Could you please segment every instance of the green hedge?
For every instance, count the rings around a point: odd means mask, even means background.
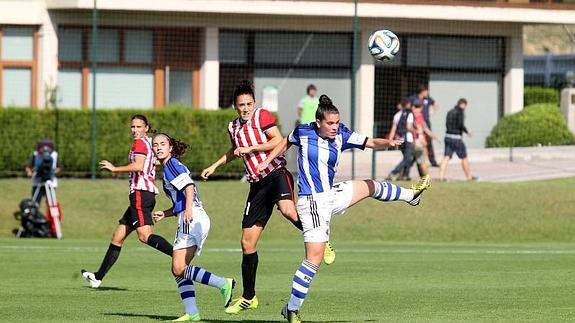
[[[487,147],[525,147],[537,145],[566,145],[571,144],[575,141],[573,135],[569,130],[557,106],[552,104],[537,104],[526,107],[523,111],[502,118],[494,128],[489,136],[486,140]]]
[[[558,90],[553,88],[542,87],[534,86],[529,86],[524,88],[524,106],[526,107],[535,104],[545,103],[549,104],[558,105],[560,104],[560,94]]]
[[[183,161],[196,176],[204,168],[208,166],[229,149],[230,143],[226,125],[238,115],[232,110],[208,111],[203,110],[197,111],[170,108],[161,111],[115,110],[103,110],[97,112],[97,141],[96,150],[97,160],[106,159],[117,165],[127,163],[127,157],[132,143],[129,125],[132,116],[138,112],[146,115],[154,129],[167,132],[191,145],[191,149],[183,156]],[[91,157],[91,112],[76,110],[45,110],[0,108],[0,124],[2,128],[0,138],[2,150],[0,161],[0,174],[22,174],[26,164],[39,139],[48,137],[57,142],[57,147],[63,167],[63,175],[86,176],[90,173]],[[218,169],[218,174],[226,176],[239,176],[244,171],[241,161],[237,160]],[[99,171],[99,176],[107,173]]]

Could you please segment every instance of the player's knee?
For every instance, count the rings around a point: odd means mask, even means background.
[[[145,232],[138,232],[138,237],[141,242],[146,244],[150,235],[149,233]]]
[[[247,239],[249,238],[242,237],[241,241],[242,251],[245,254],[249,254],[255,252],[256,248],[257,241],[253,241],[252,239]]]
[[[182,277],[184,274],[186,267],[186,265],[184,264],[172,264],[172,274],[175,276]]]

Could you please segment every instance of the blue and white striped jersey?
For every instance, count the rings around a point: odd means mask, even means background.
[[[298,155],[298,196],[311,195],[328,191],[332,188],[339,161],[342,151],[353,148],[364,149],[368,138],[365,136],[352,131],[341,122],[335,139],[324,139],[318,136],[317,127],[316,122],[307,124],[302,124],[297,126],[288,137],[289,142],[295,145],[299,146]]]
[[[198,190],[191,176],[192,176],[188,168],[175,158],[170,158],[163,168],[163,189],[166,194],[171,200],[173,204],[172,212],[176,215],[185,210],[186,203],[185,188],[190,185],[194,185],[194,206],[201,206],[201,202]]]

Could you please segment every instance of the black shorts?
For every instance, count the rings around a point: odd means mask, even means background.
[[[459,157],[457,158],[463,159],[467,157],[466,147],[462,139],[445,138],[444,142],[445,144],[445,148],[444,155],[450,158],[452,158],[454,152]]]
[[[119,221],[119,223],[127,226],[133,229],[146,225],[153,225],[152,213],[155,206],[155,194],[148,191],[137,190],[129,195],[130,205],[125,212],[123,216]]]
[[[263,179],[250,185],[250,189],[245,208],[242,224],[242,228],[249,228],[257,223],[261,223],[265,227],[273,211],[275,204],[280,200],[294,200],[294,183],[292,174],[285,168],[281,167],[271,173]]]

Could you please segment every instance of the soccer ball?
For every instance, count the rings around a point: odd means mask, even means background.
[[[391,31],[387,30],[378,30],[373,33],[369,38],[368,43],[368,48],[371,54],[374,58],[378,60],[385,61],[393,59],[398,52],[399,52],[400,44],[398,37]]]

